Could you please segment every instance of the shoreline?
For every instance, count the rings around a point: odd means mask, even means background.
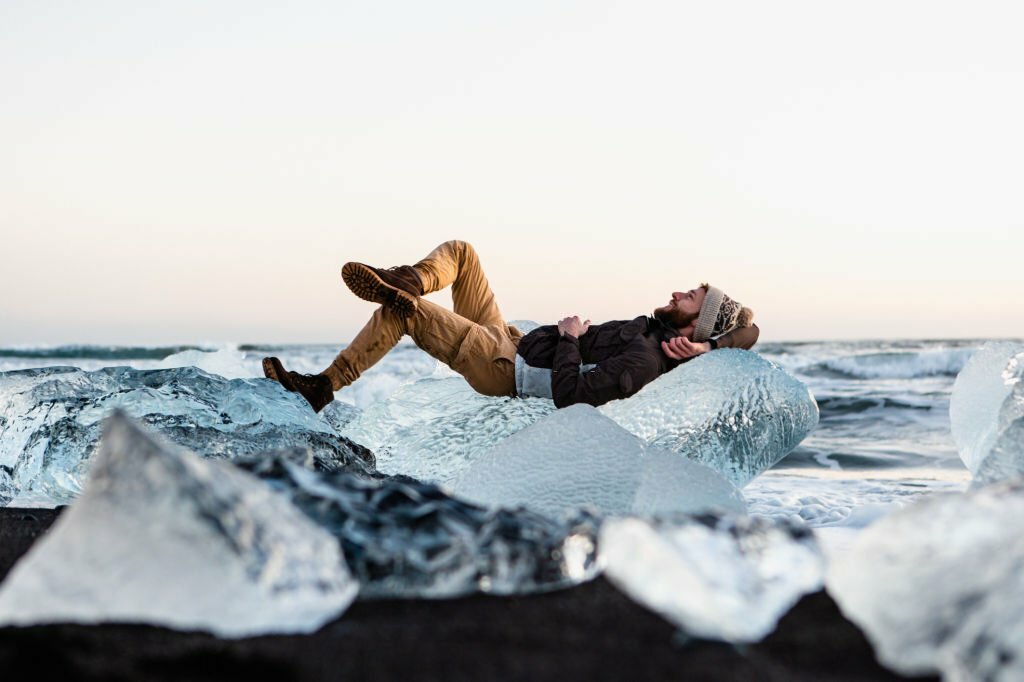
[[[370,679],[385,680],[584,679],[791,680],[905,680],[880,666],[862,633],[842,615],[824,590],[805,597],[781,620],[777,630],[760,643],[740,647],[706,640],[685,640],[672,625],[633,602],[602,577],[569,590],[519,597],[480,595],[448,600],[397,600],[357,601],[341,616],[310,635],[277,635],[231,640],[197,632],[181,632],[155,626],[126,624],[81,625],[65,624],[0,629],[0,666],[30,665],[37,676],[59,675],[76,679],[253,679],[269,673],[282,680]],[[61,510],[0,508],[0,579],[58,517]]]

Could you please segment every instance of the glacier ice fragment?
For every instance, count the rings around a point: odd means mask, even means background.
[[[1015,477],[1024,474],[1024,439],[1020,438],[1024,426],[1024,344],[1012,342],[990,342],[974,354],[957,377],[950,401],[950,415],[951,429],[961,458],[973,476],[976,485]]]
[[[1024,481],[1019,479],[976,487],[963,494],[935,495],[891,514],[863,530],[841,562],[832,562],[826,577],[827,588],[845,614],[865,631],[882,663],[907,676],[940,672],[945,680],[1024,680],[1024,620],[1021,616],[1024,592]]]
[[[437,486],[405,477],[369,479],[340,471],[313,471],[309,464],[279,454],[234,460],[283,494],[341,543],[348,566],[361,583],[360,598],[404,597],[449,598],[479,592],[498,594],[522,594],[568,587],[591,579],[597,574],[596,556],[599,519],[583,510],[555,519],[523,510],[486,509],[449,496]]]
[[[475,456],[555,410],[553,401],[539,398],[494,398],[478,394],[460,377],[422,379],[398,389],[387,399],[368,407],[341,432],[344,436],[367,447],[375,453],[378,471],[389,474],[401,474],[443,485],[451,485],[460,477]]]
[[[779,619],[805,594],[821,589],[824,573],[824,558],[809,529],[791,522],[747,517],[719,517],[705,515],[694,517],[662,517],[654,521],[631,518],[608,520],[603,524],[599,541],[599,563],[608,579],[637,602],[658,613],[692,636],[731,642],[754,642],[773,631]]]
[[[143,371],[120,366],[91,371],[68,367],[49,367],[0,373],[0,506],[19,495],[30,494],[56,505],[70,502],[80,491],[91,458],[98,447],[101,420],[115,408],[124,411],[178,444],[211,457],[231,457],[278,448],[307,446],[324,465],[371,473],[373,453],[341,437],[332,424],[351,421],[355,407],[330,405],[328,416],[317,416],[301,397],[266,379],[225,379],[192,367]]]
[[[819,415],[817,405],[807,386],[775,364],[752,352],[735,349],[720,349],[700,356],[663,375],[630,398],[609,403],[601,408],[603,413],[650,444],[680,453],[717,471],[739,487],[773,466],[801,442],[817,424]]]
[[[724,348],[698,357],[663,375],[632,397],[603,405],[598,410],[641,439],[712,467],[739,487],[778,462],[817,425],[818,408],[806,385],[779,367],[751,352]],[[540,398],[493,398],[477,395],[461,378],[424,379],[401,388],[386,400],[368,408],[345,427],[343,434],[375,451],[381,472],[401,473],[448,486],[458,481],[473,459],[511,435],[555,411],[552,401]]]
[[[679,454],[648,447],[639,439],[589,405],[574,405],[555,412],[504,440],[494,448],[476,457],[455,487],[456,494],[484,504],[509,507],[524,505],[541,513],[557,516],[568,508],[589,506],[604,514],[653,513],[668,511],[704,511],[712,509],[742,512],[745,504],[737,489],[718,473]]]
[[[120,412],[106,420],[100,447],[87,486],[75,504],[61,516],[50,532],[18,563],[0,588],[0,624],[15,625],[60,622],[144,622],[180,629],[203,629],[228,638],[275,632],[309,632],[343,612],[355,597],[359,585],[348,573],[337,541],[263,483],[225,462],[204,460],[182,449],[155,441]]]

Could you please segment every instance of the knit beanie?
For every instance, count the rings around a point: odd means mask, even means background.
[[[699,343],[726,333],[738,327],[749,327],[752,323],[753,311],[726,295],[722,290],[704,283],[706,294],[700,310],[693,334],[693,341]]]

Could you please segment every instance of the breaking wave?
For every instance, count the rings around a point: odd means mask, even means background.
[[[813,376],[837,376],[858,379],[908,379],[935,376],[955,377],[962,369],[975,350],[974,348],[962,348],[958,349],[933,350],[914,352],[889,352],[873,353],[835,358],[817,363],[803,369],[801,373]]]

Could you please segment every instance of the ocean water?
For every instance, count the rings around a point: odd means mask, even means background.
[[[950,432],[949,402],[955,376],[985,340],[925,340],[913,341],[796,342],[759,344],[754,350],[806,382],[819,403],[821,418],[817,429],[783,461],[742,489],[751,515],[797,519],[815,529],[829,552],[841,552],[860,528],[925,494],[965,490],[971,478],[959,457]],[[317,372],[327,366],[342,346],[320,345],[246,345],[141,347],[76,346],[0,348],[0,371],[67,364],[88,370],[121,365],[142,369],[195,365],[228,377],[261,376],[260,359],[271,354],[281,357],[287,367],[301,372]],[[337,398],[363,409],[386,397],[403,384],[430,376],[455,374],[409,343],[402,343],[352,386],[338,393]]]

